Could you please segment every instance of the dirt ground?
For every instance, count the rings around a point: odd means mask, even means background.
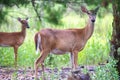
[[[0,80],[35,80],[34,73],[34,69],[33,69],[30,67],[29,67],[25,69],[19,69],[15,70],[14,68],[2,67],[0,67]],[[46,80],[67,80],[68,77],[71,73],[71,68],[64,68],[58,69],[56,68],[52,69],[46,68],[45,71]],[[81,70],[85,68],[86,69],[90,71],[88,72],[90,72],[94,71],[94,67],[93,66],[85,67],[83,66],[79,68]],[[41,77],[41,70],[38,71],[38,75],[40,79],[41,80],[42,80]]]

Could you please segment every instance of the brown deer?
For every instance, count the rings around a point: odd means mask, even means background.
[[[0,32],[0,46],[3,47],[13,47],[14,48],[15,62],[15,68],[17,65],[17,52],[19,47],[23,42],[25,38],[26,34],[26,28],[29,28],[28,21],[27,23],[28,18],[25,19],[27,20],[21,20],[21,18],[18,18],[18,21],[22,24],[21,28],[22,26],[22,30],[19,32],[10,32],[12,33],[8,32]]]
[[[88,22],[84,28],[80,29],[73,29],[75,28],[71,29],[60,30],[52,29],[44,29],[37,33],[36,32],[35,39],[34,37],[36,49],[37,51],[40,50],[41,54],[35,62],[35,76],[37,79],[37,74],[39,63],[42,67],[43,73],[44,71],[44,64],[43,64],[45,59],[49,53],[51,53],[61,55],[66,54],[64,53],[69,52],[71,54],[72,68],[72,69],[76,69],[77,68],[78,52],[80,52],[84,47],[86,43],[93,33],[94,29],[94,25],[96,17],[96,14],[99,8],[98,6],[96,9],[92,10],[86,10],[88,9],[84,6],[81,6],[81,8],[82,12],[86,13],[89,16],[88,21]]]

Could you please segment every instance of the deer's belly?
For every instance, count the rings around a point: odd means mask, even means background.
[[[53,49],[50,53],[58,55],[69,53],[70,52],[60,50],[58,49]]]
[[[0,47],[9,47],[11,45],[1,44],[0,43]]]

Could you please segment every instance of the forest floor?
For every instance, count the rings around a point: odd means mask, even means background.
[[[34,69],[33,69],[30,67],[29,67],[25,69],[17,69],[6,67],[0,67],[0,80],[35,80],[34,73],[35,72]],[[67,80],[68,77],[71,73],[71,68],[64,68],[58,69],[56,68],[52,69],[46,68],[45,71],[45,75],[44,73],[46,80]],[[88,67],[81,66],[79,69],[81,70],[84,69],[88,70],[90,73],[90,74],[94,72],[95,66],[88,66],[90,67],[86,66]],[[41,70],[38,71],[38,77],[41,79],[39,80],[43,80],[41,77]]]

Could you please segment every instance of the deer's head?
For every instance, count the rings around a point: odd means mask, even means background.
[[[82,12],[87,13],[87,14],[89,17],[90,21],[94,23],[96,18],[97,11],[99,10],[99,6],[93,10],[86,10],[88,9],[84,6],[81,6],[81,8]]]
[[[23,20],[20,18],[18,18],[18,21],[27,28],[29,28],[28,21],[27,22],[28,18],[27,18]]]

